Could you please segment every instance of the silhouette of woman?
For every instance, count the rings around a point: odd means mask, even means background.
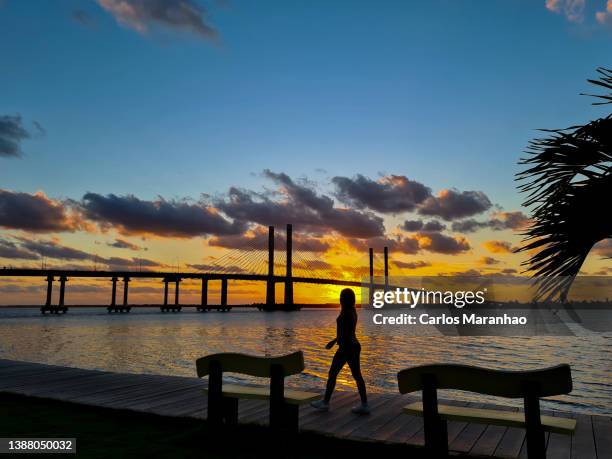
[[[330,349],[336,344],[338,344],[338,348],[333,358],[329,372],[324,399],[310,403],[314,408],[321,411],[329,411],[331,397],[335,387],[337,376],[347,362],[358,389],[361,400],[361,405],[354,407],[351,411],[356,414],[369,414],[370,410],[367,401],[367,396],[365,383],[361,373],[360,364],[360,358],[361,346],[357,338],[355,333],[357,321],[357,313],[355,307],[355,294],[352,289],[343,289],[340,295],[341,312],[337,318],[337,333],[336,338],[331,341],[326,345],[326,349]]]

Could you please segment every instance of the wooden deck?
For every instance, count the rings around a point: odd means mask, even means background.
[[[123,374],[14,361],[0,359],[0,391],[54,399],[98,406],[146,412],[167,416],[205,418],[206,398],[202,393],[206,382],[194,378],[154,375]],[[368,416],[357,416],[350,413],[350,408],[358,401],[356,393],[337,392],[332,401],[332,410],[327,413],[316,412],[309,407],[303,407],[300,412],[300,428],[343,438],[420,445],[424,444],[422,419],[402,414],[400,408],[416,398],[391,394],[371,394],[370,401],[372,413]],[[452,452],[478,456],[508,458],[526,458],[525,433],[524,429],[457,422],[448,422],[449,447]],[[547,458],[568,459],[612,458],[612,418],[605,416],[574,415],[553,411],[553,416],[572,416],[578,420],[575,436],[549,434]],[[266,424],[268,407],[265,402],[253,400],[240,401],[239,422]],[[484,404],[456,402],[460,404],[479,407],[489,406]]]

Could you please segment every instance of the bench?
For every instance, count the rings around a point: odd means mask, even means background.
[[[269,400],[269,421],[270,427],[298,431],[299,406],[321,397],[318,393],[287,389],[284,386],[284,377],[301,373],[304,369],[304,360],[302,351],[287,355],[274,357],[262,357],[236,353],[221,353],[202,357],[196,361],[197,377],[208,376],[208,387],[205,391],[208,395],[208,421],[215,425],[227,424],[234,425],[238,423],[238,399],[250,399]],[[230,384],[224,383],[222,377],[224,372],[229,372],[259,377],[270,378],[270,386],[259,386]]]
[[[571,368],[565,364],[549,368],[530,371],[509,371],[486,369],[473,366],[453,364],[434,364],[414,367],[400,371],[397,376],[399,391],[403,394],[422,390],[422,401],[409,404],[402,410],[408,414],[422,416],[424,421],[425,446],[433,457],[445,457],[448,453],[447,421],[451,420],[525,428],[528,458],[545,458],[546,453],[545,431],[572,435],[576,429],[576,421],[572,419],[540,415],[539,398],[570,393],[572,389]],[[452,389],[469,391],[494,396],[510,398],[524,398],[524,412],[517,412],[443,405],[438,404],[437,389]]]

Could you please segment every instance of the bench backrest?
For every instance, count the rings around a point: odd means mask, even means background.
[[[282,367],[284,377],[300,373],[305,369],[303,353],[299,351],[287,355],[272,357],[255,356],[238,353],[221,353],[209,355],[196,360],[196,368],[198,377],[203,377],[210,374],[210,367],[211,362],[218,362],[223,372],[230,372],[259,377],[272,377],[272,366]]]
[[[435,364],[414,367],[400,371],[397,375],[399,390],[402,394],[423,390],[424,380],[434,378],[436,389],[452,389],[470,391],[488,395],[512,398],[524,398],[527,391],[537,391],[537,396],[542,397],[566,394],[572,391],[572,382],[570,365],[565,364],[543,369],[523,371],[511,371],[487,369],[468,365],[450,364]]]

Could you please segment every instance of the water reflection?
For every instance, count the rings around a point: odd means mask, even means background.
[[[254,311],[239,311],[228,313],[198,313],[187,311],[177,314],[161,314],[157,309],[139,309],[127,315],[108,315],[104,309],[71,309],[69,314],[62,317],[40,316],[37,310],[0,309],[0,357],[21,360],[125,372],[165,374],[195,376],[194,361],[200,356],[215,352],[242,352],[271,355],[303,350],[307,366],[305,374],[289,378],[288,386],[307,385],[322,389],[333,353],[323,347],[334,336],[336,311],[309,310],[290,313],[261,313]],[[549,408],[572,405],[572,409],[612,413],[612,333],[585,336],[521,338],[493,337],[428,336],[418,332],[409,332],[405,327],[375,326],[371,320],[371,311],[359,311],[358,335],[362,343],[362,367],[366,381],[371,391],[396,392],[396,372],[408,366],[436,362],[464,363],[504,369],[536,368],[565,362],[571,364],[575,383],[572,395],[560,397],[548,403]],[[338,378],[339,387],[354,388],[349,369],[345,368]],[[466,393],[452,393],[453,397],[483,401],[483,396]]]

